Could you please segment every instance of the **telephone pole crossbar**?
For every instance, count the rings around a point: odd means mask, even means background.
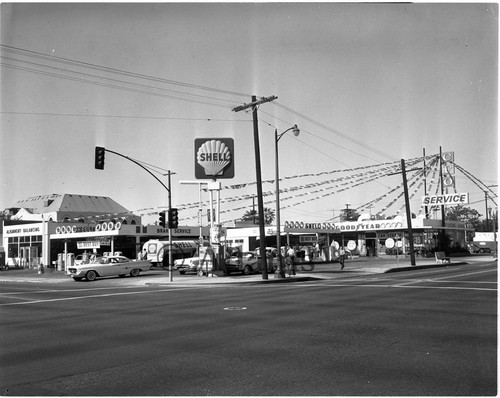
[[[254,107],[267,102],[270,102],[278,98],[277,96],[272,96],[268,97],[263,97],[260,99],[252,102],[248,104],[244,104],[240,106],[238,106],[232,109],[232,111],[237,112],[244,110],[251,107]]]

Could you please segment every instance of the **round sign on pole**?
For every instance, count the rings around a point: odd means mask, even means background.
[[[352,251],[356,249],[356,242],[354,240],[350,240],[349,242],[348,240],[347,246],[348,250]]]
[[[395,243],[394,239],[390,238],[387,238],[385,242],[385,244],[386,248],[390,249],[394,248]]]
[[[396,245],[398,248],[402,248],[403,246],[403,242],[400,240],[399,239],[396,243]]]

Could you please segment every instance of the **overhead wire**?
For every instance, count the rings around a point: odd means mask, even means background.
[[[25,67],[8,64],[0,62],[1,66],[23,71],[57,78],[104,87],[125,91],[147,95],[158,97],[167,98],[190,102],[206,105],[221,107],[227,109],[229,105],[225,105],[189,98],[184,98],[172,95],[164,94],[158,92],[121,86],[114,84],[97,81],[71,76],[64,75],[52,72]],[[142,86],[135,83],[126,82],[126,84]],[[112,79],[96,77],[103,80],[115,80],[117,79]],[[157,89],[153,87],[148,87],[154,90]],[[172,90],[164,90],[168,92]]]
[[[74,60],[69,58],[59,57],[17,47],[1,44],[0,43],[0,48],[4,51],[26,56],[72,65],[118,74],[126,76],[133,77],[185,87],[231,95],[246,97],[250,97],[250,95],[233,91],[226,90],[200,85],[162,78],[153,76],[100,65],[82,61]]]
[[[118,115],[89,114],[64,113],[44,112],[28,112],[6,111],[0,111],[0,114],[26,115],[41,116],[50,116],[73,117],[84,117],[107,118],[130,119],[138,119],[161,120],[182,120],[197,121],[220,122],[253,122],[250,119],[244,120],[224,119],[214,118],[203,118],[181,117],[173,117],[151,116]]]
[[[373,147],[367,147],[365,143],[358,140],[347,134],[343,133],[324,124],[315,120],[308,116],[300,113],[276,101],[271,102],[271,103],[299,116],[304,119],[326,130],[351,142],[372,152],[384,158],[392,160],[393,156],[384,152]]]
[[[378,162],[378,160],[372,158],[366,155],[346,147],[339,144],[339,143],[331,141],[317,134],[315,134],[303,128],[303,127],[299,126],[301,132],[312,136],[316,138],[324,141],[337,147],[365,158],[374,162]],[[289,123],[281,119],[268,112],[261,110],[260,112],[265,114],[278,120],[285,123]],[[337,159],[325,154],[319,150],[318,152],[322,153],[326,156],[331,158],[347,166],[349,166],[341,162]],[[272,127],[277,128],[268,122],[263,120],[262,118],[259,118],[259,121],[262,121]],[[294,138],[304,144],[306,143],[299,138]],[[310,145],[305,144],[308,146]]]

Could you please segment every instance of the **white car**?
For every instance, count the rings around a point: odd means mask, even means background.
[[[181,275],[183,275],[187,272],[190,272],[197,273],[198,266],[199,262],[199,257],[197,256],[195,257],[184,258],[180,259],[174,260],[174,264],[173,268],[174,270],[178,270]]]
[[[94,281],[97,277],[118,276],[122,277],[128,274],[135,277],[139,276],[140,272],[150,270],[153,264],[148,260],[131,260],[124,256],[110,256],[97,259],[97,261],[86,264],[74,265],[67,268],[67,275],[71,276],[76,282],[85,278],[88,281]]]

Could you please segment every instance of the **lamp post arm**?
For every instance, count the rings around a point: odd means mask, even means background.
[[[277,129],[275,129],[276,141],[277,142],[281,139],[283,135],[285,135],[288,131],[293,130],[298,130],[298,129],[297,125],[293,125],[295,126],[289,128],[280,134],[278,136],[277,131]]]

